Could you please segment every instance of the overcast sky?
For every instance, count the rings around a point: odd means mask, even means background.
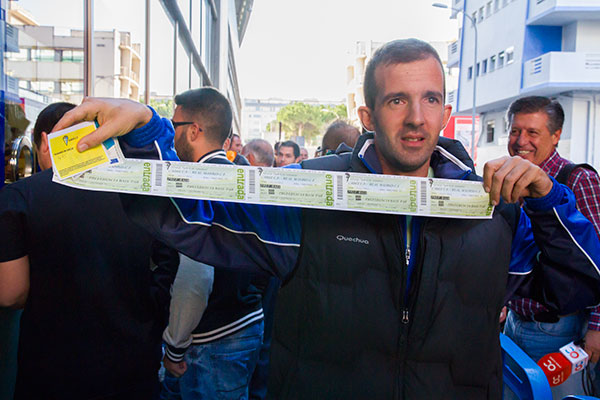
[[[431,7],[432,0],[255,0],[249,24],[237,61],[238,76],[243,98],[278,97],[292,99],[315,98],[321,100],[341,100],[345,98],[346,65],[350,59],[349,52],[358,40],[386,41],[398,38],[415,37],[430,41],[443,41],[455,39],[457,35],[456,21],[449,19],[449,11]],[[144,0],[95,0],[95,29],[100,30],[115,29],[132,32],[132,42],[144,42]],[[158,0],[152,0],[153,31],[151,39],[153,43],[151,90],[163,94],[171,94],[172,86],[167,70],[172,71],[172,61],[163,55],[172,51],[172,34]],[[83,19],[83,0],[20,0],[18,4],[31,12],[41,25],[55,25],[60,28],[81,28]]]

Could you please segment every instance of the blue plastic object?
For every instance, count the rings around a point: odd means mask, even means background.
[[[503,359],[503,372],[504,384],[521,400],[547,400],[552,399],[552,395],[550,386],[541,368],[520,348],[509,338],[501,332],[500,337]]]
[[[571,395],[568,396],[563,398],[563,400],[600,400],[596,397],[589,396]]]

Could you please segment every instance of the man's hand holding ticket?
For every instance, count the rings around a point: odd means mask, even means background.
[[[92,122],[83,122],[73,126],[53,133],[48,136],[50,150],[50,154],[53,164],[53,169],[56,176],[61,180],[77,175],[101,165],[119,163],[124,158],[116,141],[111,138],[107,139],[100,145],[92,147],[85,151],[81,152],[77,151],[77,145],[82,139],[96,130],[96,125]]]

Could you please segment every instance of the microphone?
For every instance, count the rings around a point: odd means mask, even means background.
[[[541,368],[546,376],[551,387],[558,386],[568,379],[572,371],[572,366],[568,359],[562,354],[557,352],[544,355],[537,363]]]
[[[561,384],[569,378],[569,376],[582,370],[587,366],[589,358],[588,354],[579,346],[572,342],[560,348],[559,352],[551,353],[544,356],[536,363],[541,367],[549,382],[551,387],[557,386]]]
[[[572,342],[560,348],[560,352],[564,355],[567,360],[569,360],[572,366],[572,374],[578,372],[582,370],[587,366],[589,359],[589,355],[585,352],[583,348],[573,342]]]

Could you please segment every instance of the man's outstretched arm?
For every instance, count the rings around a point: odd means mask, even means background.
[[[147,196],[122,195],[124,207],[131,219],[161,241],[193,259],[217,267],[229,267],[266,272],[284,279],[295,265],[299,250],[301,227],[300,223],[301,211],[297,208],[253,205],[208,201],[163,198]],[[55,131],[85,120],[97,118],[101,125],[97,130],[80,141],[84,146],[94,146],[110,137],[121,136],[120,141],[124,154],[131,158],[158,159],[179,161],[173,145],[174,132],[170,121],[160,117],[150,108],[139,103],[121,99],[86,99],[81,105],[66,113],[56,126]]]
[[[559,314],[568,314],[600,302],[600,272],[598,268],[600,261],[600,244],[591,224],[576,208],[575,198],[570,190],[565,186],[554,182],[551,192],[541,198],[525,198],[525,206],[518,216],[513,240],[511,265],[507,300],[514,296],[531,298],[546,305]]]

